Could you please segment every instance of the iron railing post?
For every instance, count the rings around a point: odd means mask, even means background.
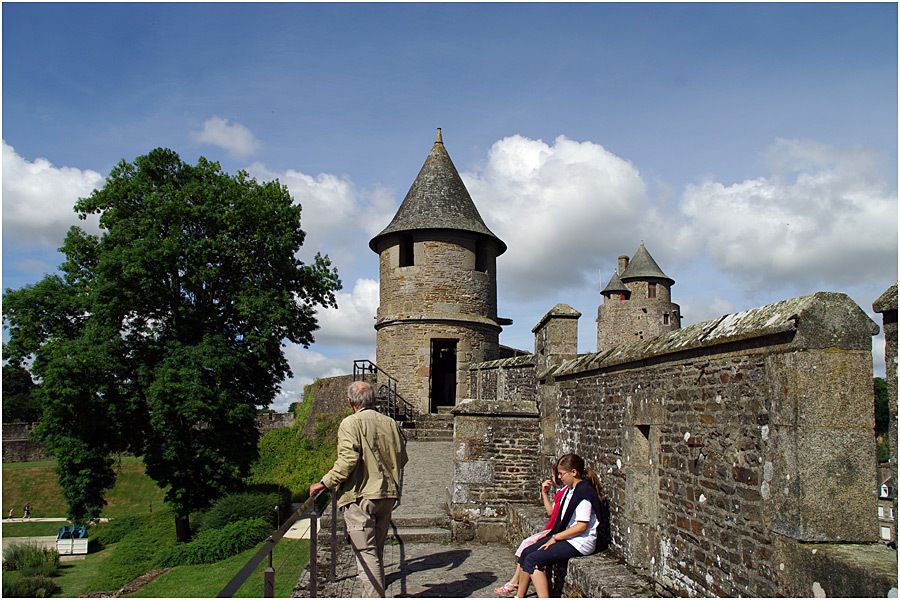
[[[311,598],[317,598],[317,553],[318,531],[318,510],[314,507],[310,520],[310,547],[309,570],[310,575],[309,592]]]
[[[337,554],[336,550],[337,542],[337,494],[336,491],[331,495],[331,553],[329,580],[333,583],[336,579],[336,560]]]
[[[269,551],[268,558],[268,566],[264,572],[264,592],[263,596],[267,598],[271,598],[275,597],[275,571],[273,565],[273,557],[274,547]],[[272,541],[271,536],[268,541]]]

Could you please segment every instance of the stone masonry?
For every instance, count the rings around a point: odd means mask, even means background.
[[[466,493],[452,497],[451,513],[460,530],[477,537],[482,524],[492,533],[502,512],[512,516],[535,487],[550,458],[573,450],[598,469],[611,502],[612,553],[673,594],[731,596],[826,595],[883,595],[896,586],[896,553],[875,543],[877,539],[871,371],[871,337],[878,327],[844,294],[818,293],[701,323],[638,343],[562,360],[539,374],[537,388],[540,440],[534,441],[535,426],[525,418],[530,400],[518,401],[500,386],[496,392],[505,403],[486,400],[491,366],[499,372],[503,361],[471,366],[473,409],[457,411],[457,480]],[[499,456],[501,420],[510,416],[518,405],[519,428],[506,443],[536,443],[548,456],[531,456],[530,464],[519,455]],[[497,483],[502,480],[513,493],[505,505]],[[561,353],[568,351],[571,339],[556,346]],[[478,480],[478,496],[472,498],[473,478]]]

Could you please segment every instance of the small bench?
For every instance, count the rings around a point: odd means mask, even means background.
[[[632,597],[656,597],[653,582],[635,572],[608,551],[604,551],[589,556],[574,558],[569,561],[562,590],[563,597],[611,598]],[[525,538],[540,530],[546,525],[547,515],[542,507],[533,505],[523,505],[510,503],[509,511],[508,543],[515,548]]]

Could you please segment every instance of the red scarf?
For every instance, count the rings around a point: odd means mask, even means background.
[[[564,486],[555,493],[551,515],[544,529],[548,530],[552,529],[561,507],[563,497],[568,488]]]

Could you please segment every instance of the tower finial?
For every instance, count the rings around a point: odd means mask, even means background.
[[[435,143],[438,143],[443,144],[442,137],[441,128],[439,127],[436,132],[436,136]]]

